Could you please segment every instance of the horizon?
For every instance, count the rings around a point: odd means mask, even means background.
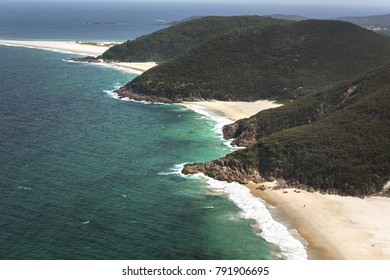
[[[368,6],[370,7],[375,6],[390,7],[390,2],[387,0],[374,0],[369,2],[366,0],[343,0],[340,4],[340,1],[336,0],[272,0],[246,0],[242,1],[238,0],[171,0],[115,0],[111,1],[107,0],[3,0],[2,3],[9,2],[17,2],[21,3],[25,2],[32,3],[47,3],[45,4],[63,3],[129,3],[127,4],[144,2],[165,3],[182,3],[195,4],[200,3],[204,4],[208,3],[213,4],[248,4],[271,5],[307,5],[336,6]]]
[[[374,4],[367,5],[366,1],[362,0],[354,4],[349,1],[341,3],[330,0],[326,2],[322,0],[315,1],[303,0],[294,1],[280,0],[272,3],[268,0],[261,1],[245,0],[245,2],[234,0],[216,0],[206,1],[182,0],[115,0],[111,1],[103,0],[50,0],[3,0],[0,4],[0,14],[7,15],[7,8],[14,9],[16,8],[21,9],[23,5],[33,6],[33,10],[28,11],[32,15],[41,12],[47,8],[52,9],[74,9],[81,8],[79,12],[86,13],[85,9],[90,8],[92,3],[96,8],[103,7],[109,7],[106,14],[114,17],[118,10],[121,12],[124,7],[125,9],[140,8],[145,9],[145,7],[160,14],[160,17],[169,17],[172,10],[181,11],[183,16],[169,19],[178,20],[193,16],[208,16],[212,15],[217,16],[252,15],[267,16],[275,14],[290,15],[294,15],[317,19],[336,19],[342,17],[355,17],[385,15],[390,14],[390,2],[385,4],[383,0],[374,0]],[[19,12],[23,13],[28,12],[21,10]],[[46,16],[43,13],[39,16]]]

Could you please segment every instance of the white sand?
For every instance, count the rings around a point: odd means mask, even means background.
[[[66,41],[33,41],[11,40],[0,40],[0,45],[5,45],[25,47],[50,50],[55,51],[67,52],[76,54],[80,54],[88,56],[96,56],[100,55],[110,47],[104,46],[93,45],[87,44],[81,44],[76,42]],[[118,63],[108,63],[115,66],[116,66],[143,72],[157,65],[156,63],[152,62],[136,62],[132,63],[128,62],[120,62]]]
[[[100,55],[108,49],[108,47],[102,46],[98,46],[86,44],[80,44],[75,42],[59,41],[30,41],[8,40],[0,40],[0,44],[5,45],[9,45],[27,47],[41,49],[45,49],[57,51],[61,51],[74,53],[87,55],[96,56]]]
[[[343,197],[331,195],[327,195],[326,198],[339,203],[341,207],[341,213],[363,230],[371,234],[370,243],[376,247],[381,249],[386,259],[390,259],[390,219],[388,215],[390,208],[390,198],[380,197],[370,197],[363,199],[352,197]]]
[[[116,63],[109,63],[111,64],[120,67],[122,67],[135,70],[142,72],[146,71],[158,65],[157,64],[156,62],[118,62]]]
[[[366,260],[373,259],[390,259],[390,224],[387,215],[390,210],[390,198],[375,197],[362,199],[351,197],[343,197],[331,195],[323,195],[319,193],[309,193],[305,191],[294,192],[294,189],[276,190],[268,189],[264,191],[256,189],[258,185],[248,184],[253,194],[260,197],[278,209],[280,214],[290,223],[291,227],[296,228],[301,235],[308,243],[308,249],[309,257],[315,259],[347,259],[351,260],[362,259]]]
[[[311,193],[304,191],[294,192],[294,189],[286,189],[287,193],[282,190],[270,190],[263,191],[255,189],[260,185],[250,184],[248,186],[254,195],[264,199],[267,203],[276,207],[279,214],[290,227],[295,228],[308,243],[308,251],[310,259],[347,259],[351,260],[360,259],[373,259],[377,260],[382,259],[390,260],[390,220],[387,215],[390,211],[390,198],[374,197],[364,199],[331,195],[323,195],[319,193]],[[259,111],[280,106],[270,101],[244,102],[233,102],[212,101],[208,102],[185,102],[189,104],[196,104],[225,115],[233,121],[251,116]]]
[[[303,191],[297,193],[290,189],[286,189],[287,193],[280,190],[272,190],[260,191],[255,188],[259,185],[249,184],[253,194],[260,197],[270,204],[277,207],[279,211],[303,237],[307,240],[309,248],[309,255],[313,258],[340,259],[390,259],[390,224],[388,216],[390,212],[390,198],[373,197],[364,199],[329,195],[322,195],[318,193],[310,193]],[[251,116],[262,110],[278,107],[282,105],[266,100],[253,102],[229,102],[219,101],[197,102],[186,102],[190,104],[196,104],[223,114],[233,121]],[[0,40],[0,44],[63,51],[95,56],[102,54],[109,47],[80,44],[75,42],[31,41]],[[116,66],[128,68],[143,72],[157,65],[154,61],[144,63],[112,63]]]
[[[259,112],[260,111],[281,106],[283,104],[278,104],[273,101],[263,100],[252,102],[237,102],[223,101],[219,101],[214,100],[214,101],[187,102],[183,102],[186,104],[193,104],[204,107],[207,109],[210,109],[226,116],[232,121],[236,121],[240,119],[247,118]]]

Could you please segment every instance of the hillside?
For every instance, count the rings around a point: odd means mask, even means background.
[[[350,22],[368,29],[379,33],[385,35],[390,35],[390,13],[385,15],[366,16],[360,17],[346,17],[338,18],[338,20],[342,20],[345,21]]]
[[[270,14],[269,17],[277,19],[292,21],[298,21],[310,19],[310,18],[298,15],[293,15],[277,14]]]
[[[115,46],[106,51],[100,58],[108,60],[116,60],[134,62],[154,61],[161,63],[172,59],[192,48],[197,45],[217,36],[231,32],[252,27],[259,27],[280,21],[266,17],[254,16],[243,16],[223,17],[209,16],[188,20],[178,21],[172,26],[153,33],[148,35],[142,36],[132,41],[128,41],[124,43]]]
[[[390,178],[390,63],[368,74],[363,78],[350,83],[337,86],[297,101],[290,105],[263,112],[256,115],[254,124],[259,133],[265,130],[259,141],[247,148],[230,154],[224,158],[207,163],[203,163],[186,165],[183,172],[187,174],[201,172],[221,180],[234,180],[242,182],[281,179],[286,180],[289,185],[305,188],[311,188],[324,192],[345,195],[362,196],[380,193],[390,195],[389,191],[383,193],[383,187]],[[253,129],[243,125],[241,131]],[[263,121],[267,122],[265,129]]]
[[[127,96],[134,99],[145,99],[153,101],[174,101],[207,99],[230,100],[241,100],[248,101],[267,98],[276,99],[295,99],[306,94],[320,90],[329,85],[340,81],[352,79],[369,70],[382,64],[390,58],[390,38],[375,33],[346,22],[336,21],[307,20],[296,22],[285,22],[260,28],[252,28],[229,33],[212,39],[188,51],[179,57],[152,69],[139,76],[118,91],[121,96]]]
[[[269,110],[262,111],[248,118],[239,120],[232,124],[223,127],[224,139],[230,139],[234,138],[233,145],[244,146],[250,146],[276,132],[293,127],[312,123],[328,115],[337,110],[342,106],[344,106],[346,94],[354,92],[354,82],[345,82],[340,84],[336,87],[332,86],[321,92],[310,94],[299,99],[294,102],[290,102],[284,106]]]

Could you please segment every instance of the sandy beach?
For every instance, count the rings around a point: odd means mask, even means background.
[[[67,41],[30,41],[8,40],[0,40],[0,44],[5,45],[9,45],[27,47],[40,49],[44,49],[56,51],[61,51],[74,53],[88,55],[92,56],[96,56],[100,55],[108,49],[108,47],[102,46],[98,46],[86,44],[80,44],[75,42]]]
[[[115,63],[109,63],[111,64],[120,67],[136,70],[142,72],[144,72],[158,65],[154,62],[117,62]]]
[[[310,193],[302,190],[286,189],[272,190],[272,183],[267,183],[264,191],[257,189],[260,185],[252,184],[248,185],[253,195],[257,196],[276,208],[275,213],[278,218],[290,228],[295,228],[308,243],[308,254],[310,259],[346,259],[350,260],[359,259],[385,259],[390,260],[390,224],[387,215],[390,211],[390,198],[372,197],[363,199],[351,197],[343,197],[332,195],[323,195],[319,193]],[[185,102],[185,104],[200,106],[226,116],[232,121],[249,117],[259,111],[282,106],[272,101],[263,100],[254,102],[229,102],[221,101]],[[94,56],[100,55],[109,48],[101,46],[79,44],[75,42],[33,41],[0,40],[0,44],[68,52]],[[115,66],[123,67],[141,72],[145,71],[157,65],[155,62],[131,63],[111,63]]]
[[[252,194],[262,199],[271,205],[277,208],[278,216],[291,228],[295,228],[308,243],[308,254],[310,259],[320,259],[373,260],[390,259],[390,226],[387,215],[390,208],[390,198],[372,197],[363,199],[352,197],[344,197],[332,195],[323,195],[319,193],[310,193],[302,190],[288,189],[273,190],[270,185],[263,191],[256,188],[260,185],[249,184]]]
[[[54,51],[68,52],[76,54],[80,54],[88,56],[96,56],[100,55],[106,51],[110,47],[104,46],[95,45],[87,44],[83,44],[71,41],[33,41],[11,40],[0,40],[0,45],[6,45],[24,47],[49,50]],[[115,63],[106,63],[113,66],[119,67],[133,70],[143,72],[157,65],[156,63],[152,62],[136,62],[132,63],[128,62],[119,62]]]
[[[390,198],[378,197],[359,198],[353,197],[344,197],[333,195],[323,195],[317,192],[311,193],[301,190],[287,189],[273,190],[274,183],[264,183],[267,188],[264,192],[256,188],[261,185],[255,184],[249,184],[252,194],[264,200],[267,204],[276,207],[275,213],[276,217],[290,228],[296,229],[307,242],[309,259],[316,259],[379,260],[383,259],[390,260],[390,223],[387,215],[390,211]],[[233,121],[251,116],[259,111],[280,106],[281,105],[269,101],[241,102],[206,101],[208,102],[188,102],[188,104],[195,104],[224,115]]]
[[[259,112],[260,111],[281,106],[283,104],[278,104],[273,101],[264,100],[260,100],[253,102],[240,102],[220,101],[215,100],[211,101],[189,102],[184,102],[184,104],[194,105],[201,106],[209,110],[211,110],[228,117],[228,118],[234,122],[240,119],[247,118]]]

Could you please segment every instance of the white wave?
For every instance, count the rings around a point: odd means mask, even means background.
[[[124,100],[122,99],[121,99],[117,93],[115,92],[115,88],[114,90],[104,90],[102,91],[111,97],[111,98],[120,100]]]
[[[143,104],[148,105],[153,104],[164,105],[168,105],[165,103],[157,102],[153,102],[142,100],[136,100],[126,97],[122,98],[114,91],[122,87],[119,85],[115,84],[115,88],[112,90],[103,90],[103,92],[110,96],[112,98],[117,100],[131,102]]]
[[[31,190],[31,187],[19,186],[18,185],[18,189],[27,190]]]
[[[279,247],[283,255],[287,259],[307,259],[307,253],[305,247],[298,239],[294,238],[291,232],[282,224],[274,220],[267,208],[264,201],[252,195],[247,187],[235,182],[230,183],[216,180],[203,175],[207,182],[210,188],[218,192],[222,192],[226,194],[230,200],[234,202],[242,211],[241,216],[246,219],[254,220],[260,231],[260,235],[268,242],[274,244]],[[299,235],[296,231],[293,235]]]
[[[286,226],[273,219],[263,200],[257,197],[253,196],[248,188],[236,182],[232,182],[230,183],[216,180],[201,173],[190,175],[185,175],[181,173],[181,171],[186,163],[174,165],[168,172],[162,172],[157,175],[176,175],[188,179],[202,179],[206,181],[209,188],[215,193],[226,195],[232,201],[242,210],[241,217],[247,219],[255,221],[256,225],[260,231],[260,235],[268,242],[273,244],[279,247],[285,259],[307,259],[307,253],[304,245],[297,239],[293,237],[295,236],[302,239],[297,231],[293,229],[289,230]],[[232,217],[231,220],[236,220],[238,217]]]
[[[144,101],[139,101],[132,99],[131,99],[127,97],[122,98],[114,91],[122,87],[119,85],[115,85],[115,88],[112,90],[103,90],[104,93],[108,94],[111,98],[122,101],[129,101],[137,103],[146,104],[152,104],[152,102]]]
[[[89,219],[88,221],[82,222],[82,224],[89,224],[90,223]]]
[[[76,61],[69,59],[62,59],[62,61],[70,63],[78,63],[94,65],[100,67],[112,68],[122,72],[140,75],[141,74],[144,72],[137,70],[125,67],[103,62],[94,62],[80,61]],[[71,54],[73,54],[71,52],[67,52],[59,51],[60,52]],[[83,55],[87,56],[89,55],[85,54]]]
[[[88,64],[88,62],[84,61],[78,61],[66,59],[64,58],[65,59],[60,59],[64,62],[70,63],[83,64]]]
[[[176,164],[167,172],[160,172],[156,174],[159,175],[171,175],[184,176],[182,177],[187,176],[181,173],[183,172],[181,172],[185,164],[188,164],[186,163],[182,163],[180,164]]]
[[[224,125],[230,124],[233,122],[228,118],[204,107],[205,106],[194,104],[180,104],[183,105],[187,108],[199,114],[205,118],[212,120],[215,124],[213,130],[223,142],[223,144],[232,148],[238,149],[242,149],[244,147],[238,147],[230,145],[233,139],[231,139],[227,140],[223,138],[223,132],[222,130]]]

